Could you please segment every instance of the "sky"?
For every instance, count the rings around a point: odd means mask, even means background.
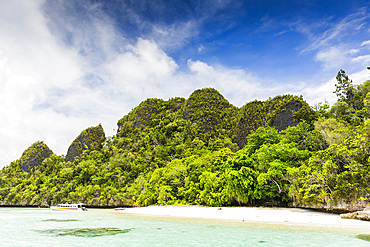
[[[189,97],[194,90],[207,87],[215,88],[232,104],[239,107],[253,100],[265,100],[276,95],[291,94],[302,96],[311,106],[326,101],[331,105],[335,103],[335,75],[343,68],[356,85],[370,79],[369,71],[365,68],[370,65],[370,1],[348,0],[191,0],[109,0],[0,0],[0,168],[21,157],[23,151],[36,141],[44,141],[57,155],[65,155],[71,142],[85,129],[101,123],[107,136],[115,135],[117,128],[117,121],[147,98],[154,98]]]

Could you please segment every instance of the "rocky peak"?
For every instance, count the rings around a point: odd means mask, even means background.
[[[28,172],[33,168],[39,166],[43,161],[45,159],[51,156],[53,153],[46,144],[41,141],[39,141],[34,143],[28,148],[24,151],[20,159],[21,169],[23,171]]]
[[[131,131],[132,129],[136,129],[142,127],[150,126],[154,118],[159,114],[163,114],[167,111],[174,113],[178,112],[182,107],[186,99],[180,97],[176,97],[170,99],[166,101],[161,99],[153,98],[149,98],[142,102],[134,109],[127,115],[118,121],[118,129],[117,134],[123,134],[123,132]]]
[[[232,128],[232,116],[237,112],[237,108],[228,102],[216,89],[210,88],[205,88],[194,91],[190,96],[185,103],[182,118],[190,121],[197,124],[200,128],[200,132],[205,134],[212,135],[217,135],[220,130],[223,129],[227,132],[230,132]]]
[[[89,150],[93,150],[99,148],[105,140],[105,133],[100,123],[99,125],[95,127],[91,127],[81,132],[81,133],[72,143],[69,147],[68,150],[65,160],[68,162],[69,161],[73,161],[76,157],[80,157],[83,153],[84,151]]]
[[[263,126],[270,126],[275,128],[279,131],[285,130],[288,127],[296,126],[301,120],[308,120],[305,112],[300,112],[303,108],[307,111],[312,111],[301,97],[290,95],[286,95],[282,96],[277,96],[266,101],[253,101],[248,103],[239,110],[239,118],[236,127],[236,141],[240,148],[244,147],[247,143],[246,137],[252,132]],[[294,118],[294,113],[300,113],[298,119]]]

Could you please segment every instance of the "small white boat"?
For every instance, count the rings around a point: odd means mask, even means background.
[[[66,203],[68,204],[59,204],[55,206],[51,206],[49,207],[53,210],[62,211],[87,211],[87,210],[83,205],[82,203],[74,204],[70,204]]]

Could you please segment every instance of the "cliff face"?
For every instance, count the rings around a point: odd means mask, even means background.
[[[272,122],[272,126],[276,128],[279,131],[285,130],[288,127],[296,126],[299,123],[293,119],[293,113],[297,112],[302,108],[303,104],[303,102],[302,102],[294,100],[289,102],[288,102],[273,118]]]
[[[0,174],[0,183],[7,187],[0,190],[0,201],[16,204],[29,205],[46,201],[49,205],[62,200],[84,200],[93,205],[113,205],[132,204],[142,205],[171,200],[177,203],[177,198],[183,198],[182,202],[198,203],[202,205],[252,205],[272,202],[280,205],[289,199],[289,179],[300,182],[298,175],[285,172],[302,164],[307,161],[309,153],[305,148],[299,149],[297,140],[315,140],[312,132],[307,131],[312,125],[302,124],[281,136],[272,128],[262,129],[249,139],[251,143],[260,137],[263,142],[272,146],[264,146],[256,141],[255,150],[250,145],[244,150],[239,150],[248,142],[247,135],[262,126],[272,126],[279,130],[295,125],[308,116],[311,110],[301,98],[289,95],[276,97],[265,101],[253,101],[240,108],[233,106],[215,89],[208,88],[194,91],[188,98],[173,98],[168,100],[148,99],[144,101],[118,122],[118,133],[102,146],[106,136],[102,126],[91,127],[81,132],[70,145],[66,157],[54,155],[45,160],[52,152],[42,143],[37,143],[24,153],[21,159],[14,162]],[[234,184],[245,182],[242,192],[239,185],[209,198],[195,199],[209,192],[208,188],[225,188],[230,182]],[[160,191],[166,191],[165,197],[158,197]],[[31,173],[19,173],[20,167]],[[299,170],[299,175],[305,176],[306,170]],[[252,191],[256,196],[241,193]],[[293,190],[292,197],[301,195]],[[271,176],[275,183],[271,182],[267,176]],[[219,198],[230,198],[215,202]],[[18,183],[27,186],[14,186]],[[52,191],[49,195],[43,191]],[[33,191],[38,197],[33,198]],[[149,191],[145,188],[156,188]]]
[[[205,88],[194,91],[188,99],[178,98],[174,98],[167,101],[159,99],[147,99],[127,115],[122,118],[118,123],[118,134],[122,136],[135,130],[142,127],[154,127],[162,119],[181,119],[196,125],[198,130],[198,138],[204,141],[221,136],[231,139],[241,148],[247,144],[247,136],[252,132],[263,126],[268,126],[275,127],[279,132],[291,126],[295,126],[302,120],[309,120],[308,112],[312,111],[307,104],[302,98],[290,95],[278,96],[266,101],[253,101],[248,103],[242,107],[238,108],[229,103],[218,91],[212,88]],[[302,111],[303,107],[305,111]]]
[[[256,130],[260,127],[268,124],[268,118],[266,112],[265,106],[265,102],[259,101],[253,101],[248,103],[239,110],[239,117],[237,121],[235,133],[235,141],[241,149],[243,147],[247,144],[247,137],[251,132]]]
[[[235,122],[233,118],[237,113],[237,108],[228,102],[217,90],[210,88],[204,88],[206,89],[195,90],[190,96],[185,103],[182,118],[198,125],[200,133],[204,134],[206,138],[216,137],[220,134],[225,134],[230,136],[234,123]]]
[[[304,109],[308,112],[313,111],[308,106],[306,102],[304,102],[302,98],[290,95],[286,95],[282,96],[277,96],[264,102],[260,101],[253,101],[248,103],[239,110],[239,117],[236,126],[235,140],[241,149],[243,147],[248,143],[246,137],[253,131],[263,126],[270,126],[275,128],[279,131],[285,130],[288,127],[296,126],[301,120],[309,120],[308,113],[302,112],[302,108],[306,106]]]
[[[118,121],[118,127],[117,134],[122,135],[135,129],[142,127],[153,126],[158,115],[175,114],[182,108],[185,101],[185,99],[180,97],[175,97],[177,98],[172,98],[167,101],[161,99],[153,98],[148,99],[142,102],[128,114]]]
[[[148,126],[150,123],[151,119],[161,111],[162,105],[164,105],[165,101],[161,99],[147,99],[139,105],[136,109],[135,114],[132,120],[133,122],[134,128],[139,128],[142,126]]]
[[[23,171],[27,172],[31,169],[41,164],[43,160],[51,156],[53,153],[48,147],[47,145],[42,142],[35,142],[28,148],[24,151],[20,159],[21,169]]]
[[[155,127],[162,119],[182,119],[196,125],[198,129],[199,138],[207,141],[208,139],[220,136],[229,138],[239,145],[240,149],[248,143],[246,137],[253,131],[262,126],[271,126],[280,131],[288,127],[297,125],[299,121],[305,118],[310,110],[307,104],[300,97],[288,95],[275,97],[266,101],[253,101],[248,103],[241,108],[237,108],[228,102],[217,90],[210,88],[205,88],[193,92],[187,100],[179,97],[170,99],[166,101],[161,99],[148,99],[144,101],[131,112],[118,122],[118,135],[124,135],[125,132],[129,132],[142,127]],[[81,156],[85,150],[93,150],[100,147],[105,139],[105,134],[101,125],[84,130],[72,143],[69,147],[65,160],[72,161],[77,157]],[[43,142],[37,142],[27,149],[22,156],[21,169],[26,172],[31,168],[36,166],[53,153]]]
[[[103,129],[101,125],[99,123],[99,125],[95,127],[91,127],[81,132],[81,133],[72,143],[69,147],[68,150],[65,160],[68,162],[69,161],[73,161],[76,157],[80,157],[86,149],[87,150],[93,150],[100,147],[105,140],[105,134]]]
[[[294,203],[293,204],[294,207],[308,208],[313,209],[323,210],[337,212],[343,213],[344,212],[352,212],[361,211],[368,207],[369,206],[367,202],[366,201],[358,200],[350,202],[347,202],[343,200],[342,201],[327,203],[306,204]],[[367,213],[370,213],[369,209]]]

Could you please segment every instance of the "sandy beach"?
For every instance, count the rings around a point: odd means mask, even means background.
[[[193,218],[198,219],[203,219],[224,220],[251,223],[278,224],[303,226],[331,228],[337,228],[365,230],[370,234],[370,222],[350,219],[342,219],[339,214],[335,214],[313,211],[313,210],[293,208],[274,208],[252,207],[221,207],[223,208],[213,207],[187,206],[151,206],[147,207],[127,208],[120,212],[125,214],[160,217]]]

